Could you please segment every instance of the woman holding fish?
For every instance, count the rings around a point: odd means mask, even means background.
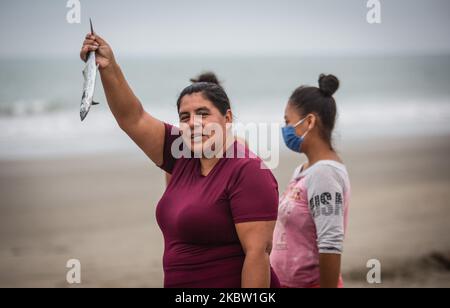
[[[232,112],[228,96],[219,84],[212,82],[194,82],[182,91],[177,101],[180,129],[155,118],[145,110],[131,89],[114,57],[111,47],[97,34],[89,34],[84,41],[80,56],[85,61],[89,52],[95,51],[103,86],[109,106],[119,125],[159,168],[172,175],[170,182],[156,209],[157,220],[164,236],[165,244],[163,262],[165,287],[279,287],[279,282],[270,265],[270,253],[278,206],[278,190],[277,183],[270,170],[262,167],[262,161],[240,142],[235,141],[229,142],[229,126],[232,122]],[[179,145],[188,147],[183,156],[176,155]],[[209,126],[218,127],[224,134],[218,135],[218,130],[209,130]],[[206,155],[207,149],[212,149],[214,155]],[[225,158],[220,154],[235,153]]]

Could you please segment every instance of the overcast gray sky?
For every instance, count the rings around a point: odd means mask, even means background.
[[[95,30],[107,40],[122,55],[148,55],[152,54],[175,55],[271,55],[304,54],[406,53],[450,53],[450,0],[382,0],[382,25],[371,25],[366,22],[367,0],[168,0],[88,0],[81,0],[81,24],[67,24],[67,0],[0,0],[0,56],[70,56],[79,51],[83,37],[89,31],[88,18],[93,17]]]

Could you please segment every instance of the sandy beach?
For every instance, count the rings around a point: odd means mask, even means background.
[[[136,146],[135,152],[129,153],[24,161],[0,161],[0,287],[71,287],[66,281],[66,261],[73,258],[81,260],[82,282],[78,287],[162,287],[163,276],[162,269],[163,240],[155,219],[155,207],[164,189],[164,175]],[[450,214],[450,136],[413,139],[384,139],[341,144],[338,148],[347,165],[352,181],[352,201],[350,207],[350,216],[342,269],[346,287],[450,287],[450,225],[448,221]],[[279,167],[273,171],[283,191],[293,170],[302,160],[294,154],[287,154],[282,157]],[[382,284],[370,286],[366,281],[368,259],[378,259],[382,266]]]
[[[450,1],[439,0],[355,1],[304,0],[252,1],[99,1],[42,1],[6,0],[0,2],[1,40],[0,51],[0,288],[27,287],[69,288],[132,287],[161,288],[164,280],[163,263],[164,239],[155,217],[157,204],[165,190],[165,175],[118,126],[120,122],[135,140],[145,140],[152,131],[135,129],[147,116],[138,117],[143,109],[153,117],[174,125],[195,115],[209,123],[223,123],[231,118],[236,136],[260,140],[260,155],[268,157],[267,150],[282,147],[279,163],[272,171],[278,181],[279,193],[283,193],[294,171],[306,158],[290,151],[284,142],[281,127],[315,114],[315,120],[301,128],[307,139],[317,132],[327,139],[332,131],[337,150],[349,171],[352,193],[341,268],[345,287],[370,288],[450,287],[450,40],[446,39],[450,31]],[[67,261],[78,260],[81,265],[81,284],[70,284],[67,278],[73,269]],[[380,264],[381,283],[370,283],[373,264]],[[97,68],[86,66],[94,53]],[[212,81],[221,87],[203,84],[199,81]],[[321,203],[330,196],[322,192]]]

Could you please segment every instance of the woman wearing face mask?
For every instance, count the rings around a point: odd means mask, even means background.
[[[156,217],[163,234],[165,243],[163,261],[165,287],[198,288],[278,287],[279,283],[270,266],[269,256],[278,207],[278,193],[277,182],[269,170],[261,168],[262,161],[250,153],[246,146],[236,142],[228,143],[225,137],[232,119],[232,113],[228,97],[223,88],[215,82],[194,82],[182,91],[177,102],[177,109],[182,130],[156,119],[144,110],[142,105],[129,86],[108,44],[97,35],[87,35],[80,54],[84,61],[89,51],[95,51],[103,86],[109,106],[119,125],[155,164],[172,176],[165,192],[157,206]],[[229,151],[233,154],[224,158],[219,155]],[[194,155],[183,155],[179,157],[180,152]],[[216,130],[207,130],[213,126]]]
[[[331,139],[336,117],[336,103],[333,96],[339,86],[339,80],[334,75],[321,75],[319,79],[319,88],[302,86],[296,89],[291,96],[285,109],[285,126],[282,131],[284,140],[288,148],[296,152],[305,154],[308,161],[296,169],[286,190],[280,199],[279,215],[274,234],[271,262],[282,286],[290,288],[343,287],[340,273],[341,257],[347,220],[347,212],[350,195],[350,183],[346,168],[333,148]]]

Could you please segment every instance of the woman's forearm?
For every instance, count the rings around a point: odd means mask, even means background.
[[[269,288],[271,279],[270,274],[270,266],[269,255],[267,252],[255,253],[247,252],[244,263],[242,273],[242,288]]]
[[[110,109],[120,126],[126,125],[138,120],[144,111],[142,106],[138,99],[134,94],[124,76],[118,64],[114,62],[100,71],[101,78],[104,90]]]
[[[341,259],[341,255],[337,254],[331,254],[321,253],[319,258],[320,272],[320,288],[337,288],[339,280],[340,274]]]

